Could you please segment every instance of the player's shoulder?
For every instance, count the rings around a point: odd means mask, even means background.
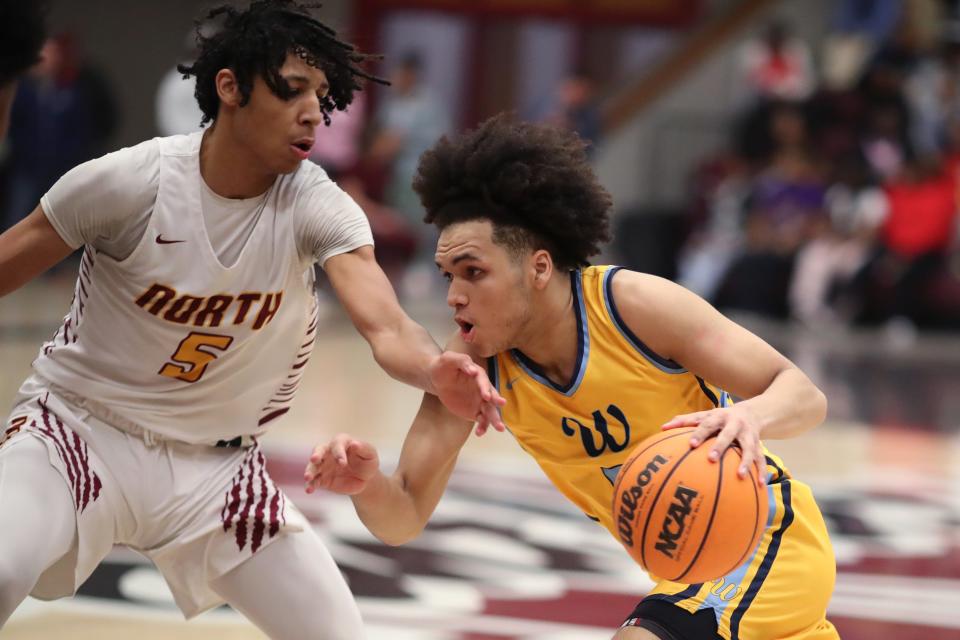
[[[94,165],[102,170],[133,174],[132,173],[154,175],[156,171],[160,156],[160,146],[157,138],[146,140],[134,145],[122,147],[90,161]]]
[[[159,156],[191,156],[199,154],[201,145],[203,139],[204,131],[200,130],[186,134],[179,134],[161,137],[156,137],[141,144],[152,153],[156,153]]]
[[[298,214],[308,218],[333,216],[338,217],[363,216],[362,211],[350,195],[343,190],[330,178],[322,167],[310,161],[304,161],[296,171],[282,178],[278,186],[278,198],[281,206],[292,209]]]
[[[669,297],[682,291],[686,291],[683,287],[663,277],[619,267],[610,267],[603,273],[607,274],[613,294],[625,294],[633,297],[641,294],[645,298],[649,296],[655,301],[665,297]]]
[[[631,324],[630,320],[635,319],[646,325],[684,313],[702,303],[698,296],[682,286],[663,277],[621,268],[611,272],[607,281],[608,285],[607,292],[609,304],[614,307],[622,318]]]
[[[293,172],[283,177],[281,181],[285,188],[308,195],[316,191],[325,191],[338,188],[337,186],[321,166],[313,162],[306,160],[301,162],[298,168]]]
[[[135,145],[121,148],[83,163],[73,168],[62,177],[51,191],[55,196],[74,197],[77,190],[83,191],[92,189],[104,196],[111,196],[121,202],[140,199],[144,194],[156,194],[159,178],[159,148],[155,139],[145,141]]]

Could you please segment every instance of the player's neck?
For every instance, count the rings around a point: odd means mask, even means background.
[[[276,175],[263,168],[248,148],[241,144],[235,136],[231,136],[225,123],[219,127],[216,122],[204,134],[200,152],[200,169],[202,178],[211,190],[222,197],[238,199],[255,197],[265,192],[275,181]]]
[[[545,374],[557,384],[567,384],[577,366],[578,339],[575,301],[567,272],[555,272],[549,285],[540,295],[540,299],[533,302],[531,319],[525,332],[525,339],[519,349],[530,359],[537,363]]]

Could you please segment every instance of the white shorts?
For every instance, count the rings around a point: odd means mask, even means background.
[[[255,440],[251,446],[197,445],[155,438],[150,432],[133,433],[116,429],[39,384],[26,384],[31,393],[20,396],[0,437],[5,448],[22,438],[39,438],[46,446],[51,464],[59,471],[73,496],[77,519],[77,543],[74,551],[49,568],[41,577],[31,595],[46,600],[72,595],[116,544],[128,545],[152,560],[163,575],[179,608],[188,619],[224,602],[208,585],[284,534],[304,530],[309,526],[303,515],[285,497],[266,472],[264,455]]]

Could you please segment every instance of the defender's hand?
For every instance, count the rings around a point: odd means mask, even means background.
[[[690,438],[690,447],[697,447],[713,434],[718,434],[708,457],[711,462],[716,462],[735,439],[741,448],[742,461],[737,474],[742,478],[747,476],[750,463],[757,467],[758,483],[761,487],[765,483],[766,463],[760,436],[759,422],[747,406],[742,403],[732,406],[679,415],[662,425],[662,429],[666,430],[683,427],[696,427]]]
[[[450,351],[445,351],[434,359],[429,368],[430,378],[438,397],[448,410],[462,418],[477,421],[476,434],[481,436],[490,426],[499,431],[504,431],[505,427],[501,419],[498,408],[506,403],[490,382],[484,369],[473,361],[468,355]]]
[[[304,473],[305,489],[308,494],[318,489],[325,489],[339,494],[354,495],[363,491],[367,483],[379,471],[379,460],[377,450],[369,443],[355,439],[347,434],[339,434],[328,443],[316,446]]]

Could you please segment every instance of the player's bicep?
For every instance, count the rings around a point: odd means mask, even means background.
[[[763,392],[780,372],[795,365],[756,335],[727,318],[706,301],[683,287],[664,279],[632,272],[617,272],[612,288],[619,314],[630,330],[652,351],[663,358],[672,360],[704,379],[740,397],[751,397]]]
[[[39,204],[35,210],[13,227],[0,235],[0,296],[10,293],[44,272],[61,261],[71,253],[72,249],[60,236],[45,215],[42,208]]]

